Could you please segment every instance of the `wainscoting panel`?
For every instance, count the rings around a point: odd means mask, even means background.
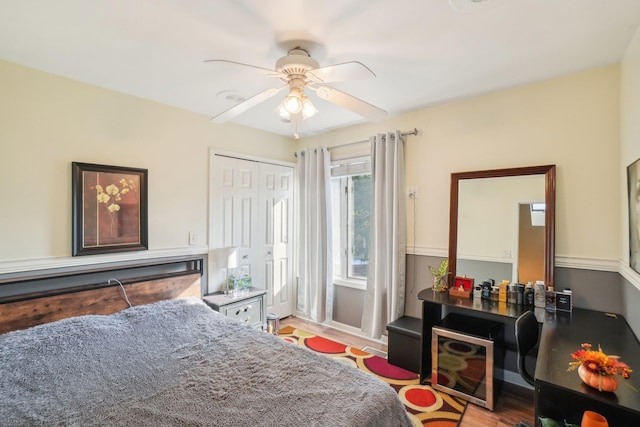
[[[359,329],[361,329],[361,324],[364,301],[364,291],[359,289],[338,285],[334,285],[333,318],[334,321]]]

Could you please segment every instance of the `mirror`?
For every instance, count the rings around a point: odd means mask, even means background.
[[[498,282],[504,279],[520,283],[544,279],[546,286],[554,286],[555,232],[555,165],[451,173],[449,233],[449,266],[450,278],[464,275],[474,278],[476,284],[487,278],[493,278]]]

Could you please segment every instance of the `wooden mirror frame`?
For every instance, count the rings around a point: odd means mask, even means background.
[[[537,166],[513,168],[451,173],[450,200],[449,235],[448,267],[449,271],[449,285],[451,286],[453,279],[456,275],[458,223],[458,209],[459,181],[464,180],[483,178],[496,178],[535,175],[545,175],[545,231],[544,278],[546,286],[554,286],[555,276],[555,206],[556,180],[555,165]]]

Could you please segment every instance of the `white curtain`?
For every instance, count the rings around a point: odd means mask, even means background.
[[[406,221],[404,154],[404,146],[401,133],[397,131],[393,133],[381,134],[370,138],[371,146],[372,178],[372,204],[370,224],[369,258],[367,284],[362,321],[362,330],[374,338],[379,338],[385,330],[386,324],[404,315],[405,287]]]
[[[297,153],[298,158],[297,167],[298,173],[300,210],[299,221],[299,246],[298,291],[297,308],[308,316],[313,321],[322,322],[332,319],[333,295],[332,273],[331,214],[330,159],[329,150],[324,147],[309,149]]]

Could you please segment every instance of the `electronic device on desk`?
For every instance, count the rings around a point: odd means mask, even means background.
[[[449,290],[449,295],[461,297],[470,298],[473,291],[474,285],[474,279],[463,276],[456,276],[454,279],[454,284]]]

